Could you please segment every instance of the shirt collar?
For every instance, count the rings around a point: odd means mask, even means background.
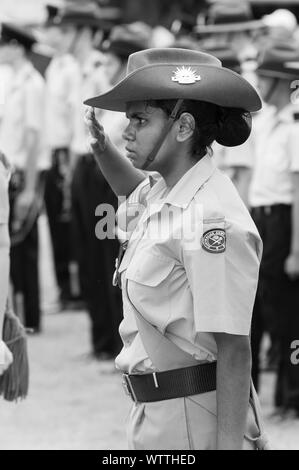
[[[198,191],[207,181],[211,177],[215,170],[216,166],[212,159],[208,154],[197,163],[183,175],[179,181],[175,185],[166,197],[163,203],[183,208],[187,208],[193,198]],[[165,180],[162,177],[152,188],[147,198],[149,203],[156,196],[166,188]]]

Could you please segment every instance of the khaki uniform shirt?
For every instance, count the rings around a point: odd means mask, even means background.
[[[136,324],[134,307],[152,324],[183,350],[203,362],[216,360],[217,348],[213,333],[218,332],[239,335],[249,335],[253,305],[256,292],[262,245],[258,232],[246,208],[229,178],[217,169],[210,157],[206,156],[189,170],[166,196],[167,187],[161,176],[152,188],[149,180],[143,181],[119,209],[118,217],[120,228],[127,227],[130,235],[127,249],[120,266],[123,296],[124,316],[120,329],[124,345],[116,361],[117,368],[130,373],[150,372],[155,369],[144,348]]]

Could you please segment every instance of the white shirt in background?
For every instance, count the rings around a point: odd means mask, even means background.
[[[4,107],[7,100],[7,92],[13,76],[13,72],[11,67],[7,65],[4,64],[0,64],[0,125],[4,112]]]
[[[12,165],[20,169],[24,169],[27,163],[28,153],[26,147],[26,133],[30,130],[38,131],[38,160],[37,165],[39,170],[46,169],[49,165],[49,155],[45,146],[44,131],[44,110],[45,88],[44,80],[40,73],[35,69],[31,63],[26,63],[20,70],[13,75],[10,85],[7,89],[0,129],[0,148],[9,160]]]
[[[84,119],[85,111],[87,107],[82,103],[87,99],[96,96],[105,92],[109,87],[103,68],[103,64],[106,58],[100,52],[93,50],[87,58],[84,65],[80,70],[80,75],[79,92],[76,103],[76,111],[74,119],[74,129],[73,138],[71,144],[71,149],[75,154],[80,155],[90,152],[88,140],[89,134]]]
[[[47,143],[50,149],[62,148],[66,148],[70,147],[74,134],[76,110],[78,99],[80,95],[80,71],[79,66],[75,59],[70,54],[66,54],[60,57],[54,57],[47,68],[46,75],[46,106],[45,110],[46,122],[46,137]]]
[[[283,110],[277,113],[276,108],[268,106],[264,110],[260,115],[258,125],[256,126],[254,138],[255,158],[255,162],[253,175],[249,191],[249,202],[252,207],[265,206],[277,204],[292,204],[293,200],[292,172],[299,172],[299,122],[294,120],[294,114],[297,108],[291,104],[286,106]]]

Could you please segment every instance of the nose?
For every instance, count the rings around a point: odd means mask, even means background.
[[[122,135],[122,137],[124,140],[131,141],[135,140],[135,133],[132,125],[130,122],[124,131]]]

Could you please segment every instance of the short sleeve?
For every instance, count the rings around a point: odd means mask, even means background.
[[[211,221],[207,224],[203,223],[203,234],[200,245],[197,249],[189,249],[188,244],[183,244],[183,261],[193,298],[195,327],[197,332],[220,332],[239,335],[249,335],[253,308],[256,293],[261,253],[261,241],[257,233],[244,231],[241,227],[223,219],[218,221]],[[217,233],[224,235],[225,239],[220,242],[226,244],[218,251],[214,251],[215,242],[217,246]],[[203,248],[204,241],[207,248]]]
[[[299,172],[299,122],[294,122],[290,130],[288,141],[288,145],[290,158],[290,167],[292,172]]]

